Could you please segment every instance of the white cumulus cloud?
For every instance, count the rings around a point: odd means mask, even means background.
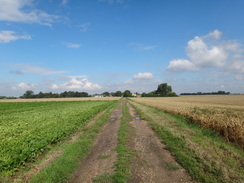
[[[188,59],[174,59],[170,61],[167,70],[175,72],[182,71],[197,71],[201,69],[212,68],[217,68],[229,74],[244,74],[244,54],[243,56],[244,51],[241,44],[237,43],[237,41],[233,40],[222,40],[221,37],[222,33],[217,29],[211,32],[206,35],[201,37],[195,36],[192,40],[188,41],[186,49],[186,54],[188,57]]]
[[[101,89],[101,86],[97,84],[91,82],[86,78],[85,78],[82,76],[71,76],[69,80],[69,81],[66,82],[62,84],[53,84],[51,85],[51,89],[57,90],[55,89],[76,90],[74,89],[78,90],[90,90]]]
[[[0,21],[12,21],[17,22],[34,23],[38,23],[44,25],[52,25],[50,24],[59,18],[59,17],[55,15],[51,15],[43,11],[36,9],[33,8],[33,5],[32,0],[0,0]]]
[[[27,35],[17,35],[16,32],[8,30],[3,30],[5,31],[0,31],[0,43],[8,43],[12,41],[17,41],[15,40],[21,39],[30,40],[31,38],[31,36]]]
[[[30,90],[36,87],[38,85],[34,84],[28,84],[23,82],[21,83],[20,83],[16,86],[12,87],[13,90]]]
[[[186,49],[187,53],[187,55],[192,61],[196,66],[203,67],[222,66],[223,66],[227,57],[227,54],[225,50],[219,45],[211,46],[213,45],[207,45],[203,38],[196,36],[194,39],[189,41]]]
[[[134,74],[134,79],[152,79],[153,78],[153,74],[149,72],[144,72],[146,73],[139,73],[135,75]]]
[[[215,30],[211,32],[208,32],[210,33],[203,37],[204,38],[212,38],[217,39],[217,40],[221,38],[222,34],[222,32],[216,29],[217,30]]]
[[[175,60],[171,60],[168,67],[167,68],[168,70],[173,71],[197,71],[198,69],[193,63],[187,60],[183,59],[177,59]]]

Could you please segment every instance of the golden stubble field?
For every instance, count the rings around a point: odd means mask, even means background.
[[[244,148],[244,95],[223,95],[221,96],[208,95],[204,96],[185,96],[166,98],[167,97],[157,98],[133,98],[134,101],[151,106],[175,115],[181,115],[190,118],[192,122],[200,124],[203,128],[211,128],[223,135],[227,140],[235,143]]]

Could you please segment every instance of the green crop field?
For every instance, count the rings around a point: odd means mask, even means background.
[[[50,146],[61,140],[66,138],[73,133],[86,124],[90,119],[116,102],[117,101],[60,101],[58,102],[45,102],[11,103],[0,103],[0,177],[14,174],[20,167],[33,160],[44,151],[52,147]]]

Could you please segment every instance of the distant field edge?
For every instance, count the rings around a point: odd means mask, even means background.
[[[23,99],[19,99],[21,98],[15,99],[0,99],[0,102],[41,102],[58,101],[85,101],[89,100],[93,101],[100,100],[118,100],[122,98],[120,97],[78,97],[80,98],[76,97],[78,98],[39,98]]]

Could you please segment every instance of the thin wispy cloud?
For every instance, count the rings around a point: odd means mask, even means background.
[[[133,49],[134,50],[139,51],[143,51],[152,50],[156,48],[158,46],[156,45],[147,45],[136,43],[130,43],[130,45]]]
[[[81,32],[87,32],[88,31],[91,24],[89,23],[84,23],[78,26],[81,28]]]
[[[99,0],[97,1],[101,2],[110,3],[108,4],[116,3],[121,4],[125,2],[125,0]]]
[[[71,48],[80,48],[81,46],[82,45],[75,43],[71,43],[65,42],[63,43],[66,47]]]
[[[61,6],[63,6],[67,4],[69,0],[62,0],[61,2]]]
[[[8,30],[3,30],[5,31],[0,31],[0,43],[7,43],[18,40],[19,39],[30,40],[31,38],[31,36],[27,35],[18,35],[16,32]]]
[[[112,77],[119,77],[129,75],[125,73],[106,73],[108,74],[103,74],[101,75]]]
[[[19,71],[17,72],[22,73],[30,73],[42,75],[49,75],[60,74],[69,72],[67,71],[57,71],[46,68],[36,66],[30,65],[32,64],[23,63],[21,64],[14,64],[14,68],[15,67],[21,68],[17,70]]]
[[[24,75],[24,72],[23,72],[19,70],[15,70],[13,71],[9,71],[9,73],[19,75]]]

